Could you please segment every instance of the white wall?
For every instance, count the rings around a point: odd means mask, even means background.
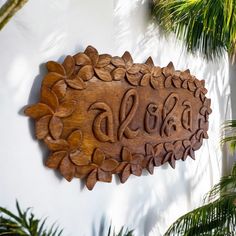
[[[180,42],[176,42],[172,36],[166,38],[161,36],[157,28],[148,18],[148,1],[134,0],[98,0],[43,0],[39,1],[30,0],[27,4],[0,33],[0,105],[1,109],[0,126],[0,205],[14,210],[15,199],[19,200],[23,208],[32,206],[38,216],[48,216],[51,221],[56,221],[65,229],[65,235],[73,235],[90,236],[101,235],[101,222],[105,220],[105,228],[111,219],[117,229],[123,225],[135,229],[135,235],[163,235],[166,229],[177,217],[199,205],[202,201],[202,197],[219,178],[221,171],[221,158],[219,142],[219,126],[226,117],[226,113],[230,92],[228,85],[228,72],[227,58],[213,63],[208,63],[199,57],[194,57],[186,53]],[[210,123],[209,140],[204,142],[204,147],[196,153],[197,160],[188,159],[184,162],[178,162],[175,171],[167,165],[155,169],[155,173],[152,177],[146,173],[140,178],[132,177],[123,185],[114,177],[112,184],[98,183],[92,192],[88,191],[80,181],[76,179],[69,183],[50,169],[44,168],[43,161],[47,154],[45,147],[35,140],[32,123],[22,113],[23,107],[27,104],[37,102],[39,93],[39,87],[43,76],[46,72],[43,63],[49,60],[61,60],[67,53],[72,55],[83,49],[91,43],[101,52],[121,55],[125,50],[129,50],[138,63],[145,60],[150,55],[159,66],[167,65],[169,61],[173,61],[176,68],[181,69],[189,68],[199,79],[205,79],[212,102],[213,113],[210,117]]]

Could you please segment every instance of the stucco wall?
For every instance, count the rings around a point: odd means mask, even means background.
[[[101,235],[103,221],[106,229],[111,220],[118,230],[122,225],[135,229],[135,235],[139,236],[148,235],[163,235],[166,229],[177,217],[199,205],[202,201],[202,197],[219,178],[222,168],[219,140],[220,135],[219,126],[227,116],[230,92],[228,84],[228,69],[227,58],[212,62],[206,62],[203,58],[186,53],[180,42],[176,41],[173,36],[163,37],[155,24],[151,23],[148,14],[148,1],[134,0],[98,0],[43,0],[39,1],[30,0],[27,4],[0,33],[0,166],[0,204],[13,210],[16,198],[24,208],[32,206],[38,216],[48,216],[50,221],[57,221],[64,229],[66,235],[80,236]],[[141,178],[132,177],[122,186],[116,177],[111,184],[98,183],[92,192],[88,191],[80,181],[76,179],[69,183],[43,164],[47,154],[46,148],[35,139],[33,129],[33,123],[23,115],[23,107],[27,104],[37,102],[39,95],[39,87],[45,71],[44,63],[49,60],[62,60],[66,54],[74,54],[78,51],[83,50],[89,44],[93,45],[101,52],[116,55],[122,55],[125,50],[129,50],[137,62],[144,61],[148,56],[152,56],[156,65],[165,66],[172,60],[176,68],[183,69],[189,68],[199,79],[205,79],[212,102],[213,113],[210,117],[209,141],[204,141],[204,146],[196,154],[196,162],[189,158],[185,162],[179,161],[174,170],[166,164],[156,169],[154,175],[150,176],[145,172]]]

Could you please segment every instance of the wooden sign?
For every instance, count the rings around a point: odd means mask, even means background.
[[[25,110],[25,114],[36,120],[36,137],[45,142],[51,152],[45,164],[50,168],[58,169],[67,180],[71,181],[73,177],[86,178],[86,185],[90,191],[98,181],[111,182],[113,174],[119,174],[122,184],[126,181],[131,174],[138,176],[142,175],[142,170],[146,169],[153,175],[154,166],[159,166],[167,162],[174,168],[176,160],[184,160],[189,156],[194,159],[194,151],[200,148],[203,138],[207,138],[208,122],[208,116],[211,112],[210,101],[205,95],[207,91],[204,85],[204,80],[200,81],[190,74],[189,70],[183,71],[176,71],[170,62],[167,67],[162,68],[154,65],[151,57],[144,63],[138,64],[133,62],[131,55],[126,51],[122,57],[113,57],[107,54],[99,54],[95,48],[88,46],[85,51],[72,56],[67,56],[62,64],[52,61],[47,62],[48,73],[42,81],[41,96],[39,103],[29,106]]]

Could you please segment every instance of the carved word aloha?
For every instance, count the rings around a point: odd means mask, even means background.
[[[45,142],[51,152],[46,162],[49,168],[58,169],[63,176],[70,182],[74,177],[86,179],[86,186],[90,191],[98,181],[111,183],[113,174],[118,174],[123,184],[131,174],[138,176],[142,174],[143,169],[147,169],[151,175],[156,167],[168,162],[174,169],[176,160],[185,160],[189,156],[194,159],[194,151],[200,148],[204,138],[208,138],[207,132],[208,128],[208,117],[211,112],[210,101],[206,96],[207,91],[204,85],[204,80],[200,81],[190,74],[189,70],[183,71],[176,70],[171,62],[165,67],[155,66],[151,58],[144,63],[134,63],[131,55],[126,51],[122,57],[113,57],[107,54],[99,54],[95,48],[88,46],[85,51],[72,56],[67,56],[62,64],[50,60],[47,64],[48,72],[42,81],[40,101],[36,104],[28,106],[25,110],[25,114],[36,120],[36,137]]]

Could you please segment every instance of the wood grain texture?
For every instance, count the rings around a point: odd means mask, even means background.
[[[200,81],[190,74],[190,70],[182,71],[176,70],[171,62],[165,67],[155,66],[152,59],[148,58],[145,63],[135,63],[128,51],[122,57],[105,54],[99,54],[95,48],[88,46],[84,52],[80,52],[73,56],[67,56],[62,64],[50,60],[47,64],[48,73],[42,82],[40,102],[29,106],[25,110],[25,114],[36,120],[36,137],[45,142],[51,152],[45,164],[50,168],[58,169],[68,182],[75,178],[86,178],[87,189],[92,190],[97,181],[106,182],[112,182],[112,174],[118,174],[122,183],[126,182],[130,175],[141,176],[143,169],[147,169],[151,175],[154,171],[154,167],[167,163],[174,169],[177,160],[185,160],[189,156],[195,160],[194,151],[200,148],[204,138],[208,138],[207,132],[208,128],[208,118],[211,111],[210,105],[211,101],[206,96],[207,91],[204,81]]]

